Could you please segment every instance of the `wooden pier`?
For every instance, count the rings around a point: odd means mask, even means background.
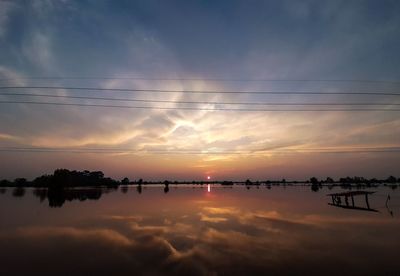
[[[366,191],[349,191],[351,192],[347,192],[337,193],[327,194],[328,197],[329,195],[332,199],[332,203],[327,203],[330,205],[347,209],[361,210],[366,211],[379,212],[378,210],[374,209],[371,208],[369,204],[368,196],[376,192]],[[357,206],[355,203],[354,197],[356,197],[357,196],[364,196],[365,200],[366,207]],[[351,199],[351,203],[350,204],[349,199]]]

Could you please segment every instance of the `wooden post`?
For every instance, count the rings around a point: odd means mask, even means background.
[[[367,208],[370,209],[370,208],[368,200],[368,193],[365,194],[366,205],[367,203]]]

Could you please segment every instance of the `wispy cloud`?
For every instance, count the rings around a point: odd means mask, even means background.
[[[238,81],[246,79],[395,79],[398,75],[397,61],[399,38],[397,4],[386,2],[378,7],[379,12],[374,11],[372,1],[364,5],[346,1],[305,1],[297,4],[292,1],[262,2],[249,6],[234,1],[221,10],[217,2],[206,8],[195,3],[169,4],[162,9],[147,3],[129,3],[124,4],[64,1],[35,1],[25,5],[8,1],[0,1],[0,37],[8,37],[0,46],[1,54],[0,74],[4,85],[90,86],[94,87],[174,90],[253,91],[392,91],[395,87],[385,84],[360,84],[336,82],[260,82]],[[174,174],[190,168],[200,175],[201,170],[229,173],[251,171],[254,175],[267,177],[266,173],[290,171],[293,166],[302,167],[307,175],[317,160],[322,159],[330,164],[347,162],[346,157],[296,154],[296,150],[325,148],[336,149],[359,147],[397,146],[399,133],[397,113],[377,112],[222,112],[204,110],[160,110],[156,107],[179,108],[187,103],[142,103],[155,109],[133,110],[68,106],[1,105],[1,134],[21,138],[17,140],[2,139],[1,145],[30,146],[55,148],[76,147],[118,148],[144,150],[140,155],[159,162],[160,171],[171,170]],[[214,102],[345,102],[398,102],[392,97],[300,95],[207,94],[173,93],[73,91],[58,89],[47,93],[70,96],[97,96],[151,100]],[[31,76],[75,76],[79,79],[18,79]],[[83,79],[84,77],[141,76],[149,79]],[[59,103],[71,102],[89,104],[96,101],[88,99],[56,99]],[[1,100],[34,100],[30,97],[0,95]],[[190,106],[201,108],[219,108],[221,104],[196,103]],[[125,152],[119,166],[127,168],[122,162],[137,159]],[[248,151],[254,155],[232,154],[218,154],[225,151]],[[183,155],[176,152],[193,149],[203,155]],[[212,81],[211,78],[228,78],[236,81]],[[353,160],[365,163],[365,158],[352,155]],[[386,155],[375,153],[379,160],[385,160]],[[164,151],[168,154],[158,155],[150,151]],[[283,150],[293,150],[293,155],[283,154]],[[99,154],[98,159],[106,160],[106,155]],[[42,101],[50,101],[49,98],[33,98]],[[44,93],[39,88],[30,93]],[[243,20],[233,20],[239,14]],[[95,103],[108,104],[104,100]],[[119,105],[129,104],[122,101]]]

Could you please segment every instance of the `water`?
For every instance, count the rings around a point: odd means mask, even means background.
[[[370,189],[377,192],[369,196],[369,206],[379,212],[354,210],[328,205],[332,199],[325,194],[344,191],[339,188],[323,189],[313,193],[309,187],[273,187],[269,190],[264,186],[247,188],[243,186],[226,187],[170,186],[168,191],[162,186],[143,187],[139,194],[136,185],[115,190],[76,189],[67,193],[51,193],[44,190],[27,189],[18,191],[10,188],[0,194],[0,263],[1,275],[321,275],[400,275],[400,265],[398,251],[400,247],[399,192],[385,187]],[[364,196],[359,196],[355,198],[357,205],[365,206]],[[387,208],[385,204],[388,193],[391,197]]]

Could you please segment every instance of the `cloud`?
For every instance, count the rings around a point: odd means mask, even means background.
[[[8,27],[7,29],[8,22],[10,18],[10,14],[13,10],[17,8],[17,4],[16,3],[11,1],[3,0],[4,1],[0,1],[0,39],[2,39],[7,33]]]
[[[36,30],[38,31],[33,31],[25,42],[22,48],[22,52],[31,65],[38,68],[44,72],[52,72],[52,74],[58,71],[55,61],[52,47],[52,43],[50,35],[42,31]]]
[[[389,9],[390,5],[380,5],[381,13],[374,13],[354,2],[334,2],[306,1],[300,4],[287,1],[280,3],[259,3],[255,6],[246,6],[239,2],[233,3],[222,14],[216,3],[207,8],[192,3],[176,6],[172,4],[162,10],[151,3],[132,3],[122,6],[113,3],[108,5],[91,2],[80,3],[69,1],[35,1],[21,8],[27,16],[11,13],[10,1],[2,1],[2,19],[12,37],[2,44],[1,52],[5,61],[0,68],[0,74],[5,78],[29,76],[98,76],[147,77],[151,79],[114,79],[24,80],[1,82],[8,85],[41,84],[60,86],[88,86],[110,88],[237,91],[351,91],[355,90],[382,91],[391,87],[355,84],[300,82],[220,82],[207,80],[211,78],[256,79],[336,79],[347,78],[374,79],[395,78],[396,51],[384,48],[397,45],[398,19]],[[384,146],[397,144],[397,120],[395,113],[299,112],[223,112],[199,110],[160,110],[156,107],[189,107],[184,103],[136,103],[153,109],[134,110],[64,106],[2,105],[1,116],[2,134],[20,138],[14,145],[49,147],[101,147],[173,151],[195,149],[207,155],[169,155],[160,157],[149,152],[140,154],[159,160],[159,171],[170,171],[169,175],[177,175],[190,167],[192,174],[202,173],[204,167],[220,173],[220,177],[244,175],[251,171],[254,177],[270,177],[281,176],[281,172],[292,173],[291,167],[311,165],[313,158],[305,157],[300,165],[296,156],[284,155],[278,151],[325,147],[336,149],[359,146]],[[53,93],[57,95],[99,96],[148,100],[238,102],[357,102],[366,101],[378,102],[376,98],[323,96],[258,95],[189,93],[153,93],[137,91],[135,93],[55,90],[48,91],[28,90],[33,93]],[[50,101],[49,98],[6,96],[0,96],[4,100],[27,100]],[[266,150],[253,155],[229,154],[216,154],[220,151],[250,151],[259,149]],[[94,103],[108,104],[107,101],[50,99],[57,102]],[[199,104],[189,105],[199,108],[223,107],[221,104]],[[124,167],[121,160],[119,165],[109,162],[111,168]],[[192,20],[190,29],[184,24],[189,16]],[[311,174],[303,168],[297,177]],[[336,157],[324,156],[324,160],[337,161]],[[117,104],[136,105],[132,102],[112,102]],[[163,163],[164,158],[171,158],[174,162]],[[239,11],[244,20],[235,20]],[[392,100],[383,96],[379,102]],[[173,80],[154,80],[158,77]],[[388,14],[384,19],[378,14]],[[268,175],[279,171],[279,175]]]

